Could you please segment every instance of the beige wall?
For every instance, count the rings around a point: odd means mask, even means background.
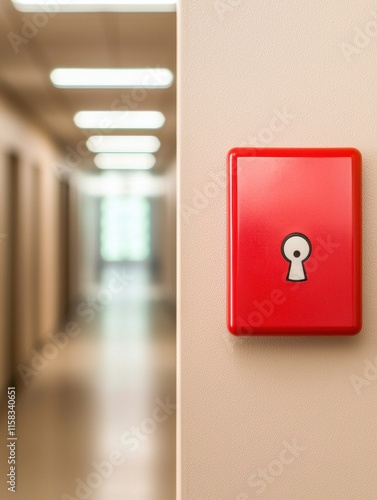
[[[19,200],[19,217],[17,225],[18,239],[18,268],[19,278],[17,288],[19,319],[16,357],[19,364],[27,361],[32,357],[31,349],[36,346],[36,332],[40,341],[46,340],[47,335],[55,332],[59,317],[59,297],[58,226],[59,222],[58,201],[58,179],[54,170],[54,163],[59,157],[58,151],[46,135],[20,114],[0,95],[0,233],[8,236],[12,228],[8,227],[7,200],[9,196],[7,177],[7,161],[9,153],[16,153],[19,159],[19,176],[18,180]],[[9,379],[9,355],[7,333],[7,322],[9,318],[9,304],[7,298],[7,275],[9,264],[7,257],[8,242],[6,237],[0,239],[0,388],[1,395]],[[39,249],[40,288],[37,292],[34,280],[35,273],[32,249],[34,231],[31,208],[33,202],[37,204],[40,218]],[[33,170],[39,168],[39,200],[32,200]],[[39,307],[39,332],[32,331],[36,306]],[[38,292],[38,301],[35,296]]]
[[[294,0],[254,2],[238,0],[190,0],[181,2],[179,26],[180,95],[179,144],[181,222],[180,227],[180,410],[179,497],[185,500],[245,500],[251,498],[277,499],[375,500],[377,488],[376,462],[377,458],[377,372],[372,366],[364,373],[367,359],[375,366],[377,353],[376,311],[377,251],[376,197],[377,179],[377,75],[376,70],[377,38],[356,37],[355,26],[377,36],[377,5],[366,1],[305,2]],[[352,146],[361,150],[364,160],[364,330],[354,338],[260,338],[234,339],[226,331],[226,202],[224,186],[214,187],[211,177],[224,173],[226,152],[232,147],[243,145],[302,147]],[[270,124],[277,112],[285,114],[279,130],[272,130]],[[297,443],[296,456],[287,451],[287,445]]]

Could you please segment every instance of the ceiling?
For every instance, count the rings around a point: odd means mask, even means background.
[[[162,146],[156,155],[157,161],[154,171],[161,174],[175,159],[176,143],[176,83],[168,89],[147,89],[136,95],[132,89],[56,89],[50,82],[49,74],[55,67],[115,67],[146,67],[151,68],[162,67],[169,68],[176,78],[176,13],[58,13],[53,16],[44,15],[38,19],[37,15],[18,12],[9,0],[0,0],[0,92],[26,113],[50,135],[64,152],[72,148],[76,151],[85,141],[89,131],[78,130],[73,121],[74,114],[81,110],[96,110],[127,109],[127,104],[121,104],[122,99],[136,110],[158,110],[165,115],[166,121],[161,129],[152,131],[140,130],[114,131],[113,134],[143,135],[152,134],[159,138]],[[10,33],[23,36],[26,43],[19,44],[17,55],[9,38]],[[93,170],[93,155],[84,155],[79,168]],[[29,31],[24,37],[27,22],[45,24],[34,31]]]

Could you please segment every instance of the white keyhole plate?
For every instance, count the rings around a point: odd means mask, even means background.
[[[312,248],[311,243],[308,237],[301,233],[291,233],[284,238],[281,249],[282,254],[285,260],[286,260],[290,263],[286,280],[295,282],[302,281],[307,281],[307,276],[305,270],[304,263],[310,256]]]

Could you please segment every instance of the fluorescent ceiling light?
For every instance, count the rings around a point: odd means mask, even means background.
[[[50,78],[54,86],[61,88],[167,88],[171,86],[173,79],[173,74],[169,69],[161,68],[118,69],[114,68],[97,68],[57,68],[51,72]]]
[[[172,12],[176,10],[176,0],[109,0],[107,3],[106,0],[12,0],[16,9],[23,12],[45,12],[49,13],[72,12]]]
[[[102,153],[95,156],[94,161],[97,167],[101,169],[139,169],[144,170],[153,168],[156,162],[155,156],[152,154],[110,154]]]
[[[158,129],[165,123],[165,117],[161,112],[155,111],[80,111],[75,115],[74,120],[75,123],[79,128],[92,129]]]
[[[95,136],[91,136],[86,143],[89,150],[95,153],[152,153],[157,152],[160,147],[160,142],[157,137],[153,136],[102,136],[99,135]]]
[[[127,171],[127,172],[116,170],[101,171],[101,175],[90,175],[77,171],[75,175],[79,186],[80,190],[93,196],[101,196],[122,195],[127,194],[154,197],[158,197],[166,194],[168,187],[163,176],[152,175],[151,170],[135,171]]]

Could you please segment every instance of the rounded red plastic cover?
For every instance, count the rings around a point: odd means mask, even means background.
[[[228,330],[235,335],[351,335],[361,330],[361,154],[354,148],[326,149],[279,149],[233,148],[228,155]]]

